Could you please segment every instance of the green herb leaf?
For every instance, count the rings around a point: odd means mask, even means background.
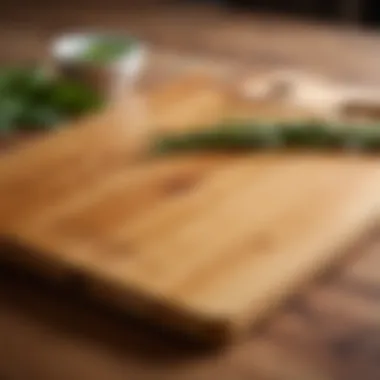
[[[80,83],[70,82],[60,78],[53,78],[47,72],[40,68],[29,68],[9,67],[0,69],[0,133],[8,133],[15,129],[46,129],[53,128],[66,120],[83,115],[96,109],[102,105],[102,99],[89,88]]]
[[[123,38],[106,38],[95,38],[90,43],[88,47],[82,54],[80,58],[85,61],[90,61],[96,63],[108,63],[118,59],[124,54],[125,54],[133,47],[134,43]]]

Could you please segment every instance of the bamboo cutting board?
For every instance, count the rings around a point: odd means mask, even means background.
[[[4,155],[0,162],[0,231],[5,241],[23,249],[8,251],[5,258],[37,271],[42,275],[69,282],[80,280],[85,292],[133,313],[201,340],[221,341],[235,337],[305,281],[342,255],[344,247],[376,220],[380,201],[380,165],[377,160],[363,157],[303,154],[200,155],[143,160],[135,158],[146,128],[181,128],[214,121],[230,115],[288,118],[312,117],[312,110],[285,107],[268,103],[255,103],[232,98],[220,85],[205,79],[185,78],[153,92],[144,100],[131,101],[123,109],[115,109]]]

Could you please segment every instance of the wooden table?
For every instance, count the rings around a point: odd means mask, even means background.
[[[376,380],[380,378],[380,277],[378,267],[380,260],[380,233],[374,230],[353,248],[344,263],[302,291],[285,305],[267,322],[253,331],[245,340],[220,350],[201,350],[84,299],[69,289],[57,289],[13,268],[0,266],[0,380],[89,379],[95,380],[140,379],[206,379],[311,380]],[[162,46],[175,47],[189,54],[195,51],[214,57],[237,58],[240,62],[258,69],[285,66],[303,67],[331,75],[340,80],[380,84],[379,53],[380,36],[361,34],[354,30],[344,30],[284,20],[224,14],[220,11],[211,9],[150,9],[121,12],[120,5],[110,4],[106,13],[101,2],[91,4],[91,11],[57,4],[34,9],[9,9],[2,13],[0,27],[1,59],[12,57],[25,60],[43,54],[43,44],[53,35],[73,25],[101,25],[119,27],[126,26]],[[155,69],[168,75],[173,75],[175,56],[168,54],[157,55]],[[195,15],[204,28],[193,29]],[[146,81],[151,82],[157,75],[152,75]]]

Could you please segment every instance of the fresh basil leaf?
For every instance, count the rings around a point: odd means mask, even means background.
[[[23,104],[19,100],[11,98],[0,98],[0,133],[9,133],[13,128],[13,127],[17,122],[19,118],[23,111]]]
[[[91,89],[77,83],[68,81],[60,81],[52,89],[51,94],[51,104],[62,111],[72,115],[76,115],[98,108],[101,104],[101,99]]]
[[[91,88],[87,87],[80,83],[72,82],[59,78],[53,78],[44,70],[40,68],[31,68],[9,67],[0,69],[0,131],[10,131],[16,129],[24,129],[53,128],[66,120],[77,117],[96,109],[101,106],[102,102],[100,98]]]

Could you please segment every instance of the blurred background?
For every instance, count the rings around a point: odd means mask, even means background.
[[[346,81],[359,81],[369,83],[380,83],[378,64],[380,57],[377,37],[373,31],[377,28],[380,16],[374,0],[184,0],[167,1],[157,0],[84,0],[80,2],[74,0],[60,1],[36,0],[31,3],[23,0],[1,2],[0,9],[0,61],[40,59],[48,54],[46,48],[53,37],[71,30],[108,29],[133,33],[153,47],[169,49],[179,53],[229,58],[256,65],[301,67],[341,78]],[[369,29],[370,33],[362,34]]]
[[[73,0],[65,1],[57,1],[53,3],[46,0],[37,0],[32,4],[22,0],[2,2],[1,7],[10,9],[17,7],[31,9],[40,7],[75,8],[82,8],[88,6],[97,8],[114,6],[121,7],[135,7],[160,6],[170,4],[174,6],[182,4],[214,5],[231,9],[243,9],[246,11],[258,11],[271,12],[323,19],[334,21],[344,21],[356,23],[369,26],[376,26],[380,19],[380,13],[375,0],[266,0],[173,0],[169,1],[157,0],[129,0],[125,1],[117,0],[107,1],[107,5],[102,1],[98,0],[90,2],[88,0],[78,3]],[[26,9],[19,9],[22,13]]]

